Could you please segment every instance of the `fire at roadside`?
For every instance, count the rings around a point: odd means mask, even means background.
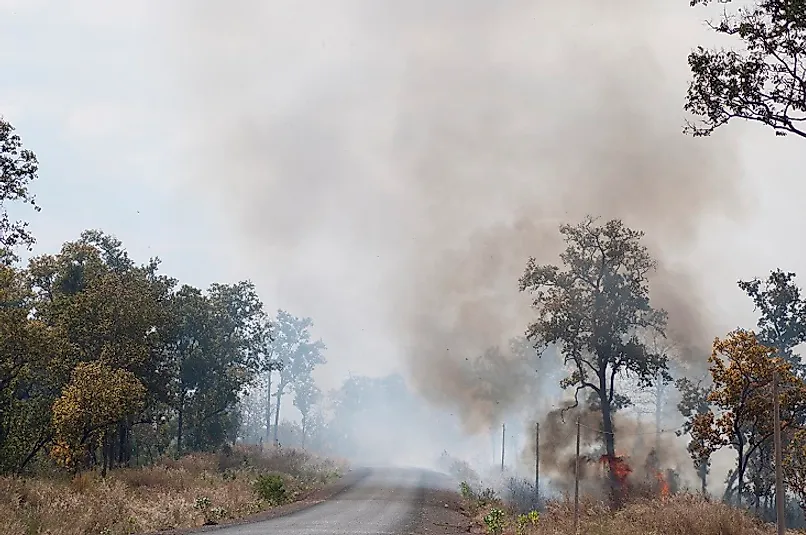
[[[540,466],[541,494],[547,497],[573,495],[577,463],[576,448],[577,419],[580,424],[579,484],[581,494],[605,499],[614,483],[621,489],[622,495],[667,496],[685,488],[697,488],[697,478],[685,453],[685,445],[676,443],[682,439],[673,433],[655,433],[634,419],[619,413],[614,414],[614,426],[617,439],[615,456],[609,457],[604,449],[600,414],[594,408],[580,406],[573,408],[557,408],[540,417]],[[529,435],[529,440],[520,451],[517,469],[519,473],[534,473],[535,451],[534,437]],[[608,477],[612,471],[613,481]]]
[[[444,451],[439,462],[440,468],[453,476],[460,485],[463,493],[469,493],[482,498],[498,497],[523,513],[533,510],[542,510],[547,500],[572,497],[577,465],[579,468],[579,478],[580,490],[586,497],[603,500],[609,496],[612,483],[608,474],[612,471],[623,499],[627,501],[645,498],[664,499],[683,491],[679,472],[672,468],[662,468],[656,451],[652,450],[640,465],[633,466],[634,459],[622,452],[611,458],[606,455],[580,454],[578,462],[575,456],[567,468],[566,477],[560,479],[552,478],[541,485],[540,499],[535,492],[533,481],[515,475],[508,469],[501,471],[500,467],[491,467],[483,473],[476,472],[467,462],[452,457]],[[571,481],[570,488],[566,481]]]

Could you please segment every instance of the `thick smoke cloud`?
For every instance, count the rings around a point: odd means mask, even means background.
[[[540,419],[540,476],[550,479],[554,490],[560,492],[573,492],[576,458],[576,420],[580,420],[580,477],[585,493],[598,494],[607,487],[602,485],[602,457],[601,413],[581,405],[575,408],[558,408],[542,413]],[[615,413],[614,424],[617,441],[617,456],[624,457],[631,470],[630,481],[635,482],[657,481],[658,471],[671,468],[683,482],[691,488],[697,488],[697,475],[686,450],[687,439],[670,432],[671,426],[658,430],[637,420],[626,413]],[[535,448],[534,436],[530,434],[528,442],[519,457],[519,466],[523,471],[534,470]],[[652,462],[653,457],[659,462]]]
[[[370,337],[383,338],[390,353],[403,358],[416,388],[429,400],[458,409],[469,431],[482,431],[497,422],[530,381],[507,349],[510,336],[522,334],[531,316],[527,297],[517,292],[517,281],[529,256],[554,263],[561,246],[556,226],[592,215],[616,217],[646,232],[649,245],[662,264],[653,287],[655,304],[669,310],[671,331],[701,363],[711,335],[699,311],[696,271],[681,263],[705,218],[734,206],[737,175],[726,140],[685,138],[681,133],[687,50],[699,39],[697,20],[681,5],[660,0],[578,1],[571,2],[462,0],[393,2],[301,0],[179,2],[169,15],[167,54],[184,97],[178,105],[190,139],[184,167],[187,180],[210,191],[225,207],[253,256],[277,280],[276,298],[314,317],[331,349],[364,360],[383,359]],[[494,345],[500,347],[498,373],[512,376],[482,388],[468,363]]]

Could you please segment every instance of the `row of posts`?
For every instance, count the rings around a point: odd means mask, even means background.
[[[779,389],[777,373],[774,372],[772,381],[774,405],[774,440],[776,515],[777,535],[785,535],[786,528],[785,519],[785,492],[783,483],[782,464],[782,444],[780,418],[780,408]],[[574,490],[574,513],[573,517],[574,533],[579,533],[579,489],[581,425],[578,417],[576,423],[575,477]],[[540,437],[540,425],[538,421],[535,425],[535,478],[534,483],[536,503],[539,503],[540,495],[539,491]],[[501,472],[505,470],[505,461],[506,425],[502,424]]]

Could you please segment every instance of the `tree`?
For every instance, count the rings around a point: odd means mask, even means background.
[[[800,288],[794,283],[795,273],[777,270],[771,272],[765,282],[757,278],[749,281],[739,281],[738,285],[753,301],[756,309],[761,314],[757,323],[758,330],[757,337],[760,343],[776,349],[778,355],[790,363],[795,371],[802,374],[806,369],[799,355],[795,354],[793,350],[796,346],[806,341],[806,303],[802,298]]]
[[[177,417],[177,455],[183,454],[186,437],[192,441],[192,447],[197,450],[211,449],[234,437],[239,426],[236,410],[241,392],[254,378],[258,370],[259,359],[257,355],[264,336],[264,326],[262,305],[251,282],[245,281],[234,285],[213,284],[206,296],[198,289],[185,285],[173,297],[172,308],[176,323],[170,347],[174,369],[174,406]]]
[[[36,257],[30,261],[28,270],[36,300],[33,306],[33,317],[63,335],[65,348],[49,365],[53,381],[61,388],[69,381],[73,369],[81,362],[100,362],[113,369],[122,369],[132,372],[147,389],[146,413],[118,422],[114,462],[121,464],[129,462],[132,450],[131,435],[133,425],[151,424],[159,406],[168,402],[168,390],[170,371],[164,344],[171,320],[167,306],[175,280],[157,274],[159,259],[153,259],[147,264],[139,266],[130,261],[119,240],[99,231],[84,231],[77,241],[65,243],[59,254]]]
[[[707,459],[716,451],[726,446],[733,448],[737,455],[737,495],[740,501],[744,498],[745,473],[754,454],[770,440],[774,432],[771,388],[773,373],[777,372],[781,389],[781,420],[783,430],[791,427],[806,408],[806,385],[792,372],[791,367],[784,359],[775,356],[776,350],[761,344],[752,331],[737,329],[722,340],[716,338],[709,361],[713,386],[707,398],[711,406],[708,411],[695,415],[691,431],[692,440],[689,450],[694,460]]]
[[[213,352],[215,344],[215,334],[212,327],[212,312],[207,298],[196,288],[184,284],[172,298],[171,307],[175,330],[172,334],[168,348],[173,364],[173,373],[169,376],[173,378],[172,397],[177,417],[176,450],[178,457],[183,453],[183,441],[185,430],[186,409],[192,397],[205,380],[202,375],[208,368],[204,358]]]
[[[806,429],[800,429],[794,435],[787,448],[785,456],[783,460],[783,469],[785,480],[790,490],[797,496],[801,509],[806,510]]]
[[[315,384],[311,376],[307,375],[300,378],[294,388],[295,395],[293,403],[300,412],[302,416],[301,426],[302,428],[302,439],[301,444],[304,448],[308,421],[314,405],[320,401],[321,397],[321,391]]]
[[[21,472],[44,450],[63,465],[78,469],[98,466],[103,473],[116,466],[164,455],[176,444],[175,452],[209,451],[237,438],[242,418],[240,401],[244,392],[261,376],[280,369],[283,363],[277,347],[286,352],[295,374],[285,380],[285,390],[299,382],[298,404],[305,415],[307,429],[316,392],[306,382],[314,365],[325,361],[318,352],[325,347],[305,333],[295,342],[277,346],[272,339],[272,325],[250,280],[232,284],[212,284],[206,292],[185,285],[159,272],[159,259],[154,258],[143,264],[134,263],[118,238],[98,230],[86,230],[77,240],[65,243],[57,254],[40,255],[30,260],[26,269],[0,261],[0,473]],[[23,193],[0,190],[3,195]]]
[[[533,306],[537,313],[537,320],[529,326],[526,335],[540,351],[550,344],[555,344],[562,353],[565,363],[573,371],[561,383],[563,388],[575,387],[575,400],[578,405],[580,391],[592,392],[601,413],[605,450],[610,463],[610,478],[615,504],[619,502],[620,486],[616,473],[615,437],[612,414],[618,404],[630,401],[618,396],[615,379],[619,375],[631,375],[642,385],[650,386],[659,374],[667,376],[667,355],[651,353],[642,340],[642,335],[649,332],[663,333],[666,325],[666,312],[651,307],[647,277],[657,266],[641,242],[644,233],[627,228],[620,220],[612,220],[600,226],[590,216],[579,224],[559,227],[567,248],[560,256],[564,268],[552,265],[537,265],[535,258],[530,258],[520,282],[520,291],[529,291],[534,295]]]
[[[274,340],[273,330],[274,326],[271,320],[267,317],[263,316],[260,320],[256,333],[257,337],[255,345],[257,353],[257,358],[256,365],[266,391],[264,412],[265,418],[265,438],[267,443],[271,436],[271,391],[273,374],[282,370],[284,366],[283,361],[275,355],[273,346]]]
[[[318,365],[324,364],[326,360],[322,354],[326,347],[321,340],[312,341],[310,329],[313,325],[311,318],[298,318],[283,310],[278,310],[275,323],[276,328],[272,354],[282,362],[282,368],[279,373],[279,381],[275,395],[275,432],[274,439],[277,443],[277,432],[282,397],[288,387],[296,385],[298,381],[308,377],[314,368]]]
[[[64,344],[59,332],[49,329],[43,322],[31,317],[34,297],[28,285],[25,272],[8,266],[0,265],[0,472],[20,472],[47,443],[52,436],[50,409],[61,389],[50,366],[60,352],[64,351]]]
[[[0,263],[8,264],[18,259],[13,250],[19,245],[25,246],[30,250],[31,246],[35,243],[35,239],[28,229],[28,223],[22,220],[12,221],[9,216],[6,207],[6,202],[21,202],[30,205],[36,212],[40,211],[40,207],[36,204],[35,196],[29,192],[29,185],[37,178],[38,168],[38,162],[35,154],[23,147],[20,137],[16,134],[13,126],[0,115]]]
[[[757,324],[757,338],[761,344],[775,349],[777,354],[788,362],[799,376],[803,378],[806,368],[800,356],[794,352],[794,348],[806,340],[806,305],[794,280],[796,274],[778,269],[771,272],[766,280],[755,279],[748,281],[739,281],[738,285],[753,301],[756,309],[760,314]],[[772,445],[767,443],[760,446],[756,454],[749,459],[746,473],[755,501],[756,508],[760,509],[762,500],[769,503],[774,485],[774,468],[772,460]]]
[[[85,455],[92,455],[95,447],[101,447],[103,454],[103,475],[110,465],[110,459],[112,426],[128,416],[136,414],[143,408],[147,390],[137,379],[132,372],[120,369],[114,369],[100,362],[79,363],[73,372],[71,380],[60,397],[53,406],[53,424],[56,431],[56,439],[51,451],[52,456],[65,465],[79,467],[86,465]]]
[[[686,130],[696,136],[706,136],[735,118],[758,122],[772,128],[777,135],[793,134],[806,138],[806,14],[806,4],[801,0],[754,0],[749,7],[736,9],[734,13],[725,13],[719,23],[710,25],[716,33],[736,37],[741,43],[743,50],[710,50],[700,47],[690,54],[688,60],[693,77],[688,90],[685,109],[702,119],[700,124],[688,124]],[[710,4],[714,0],[689,0],[692,6]],[[718,0],[727,4],[731,0]]]
[[[415,424],[424,438],[429,436],[428,428],[439,429],[439,437],[445,438],[451,426],[442,419],[440,414],[424,404],[420,398],[409,389],[402,375],[394,374],[381,377],[351,375],[333,395],[333,416],[329,424],[328,444],[335,453],[353,458],[368,459],[378,455],[379,449],[386,456],[397,454],[405,455],[417,447],[418,436],[412,436],[410,430]],[[377,433],[377,429],[388,429],[383,433]],[[395,422],[391,427],[388,422]]]
[[[711,407],[708,401],[710,390],[699,383],[695,383],[686,377],[676,380],[676,386],[681,396],[677,406],[678,410],[686,419],[682,429],[677,432],[678,436],[691,433],[696,417],[711,412]],[[710,452],[697,450],[697,455],[692,451],[695,447],[691,441],[687,447],[692,456],[694,465],[700,479],[702,495],[707,495],[707,477],[710,471]]]
[[[210,389],[209,394],[215,392],[216,401],[209,404],[215,410],[205,412],[202,422],[207,424],[208,441],[213,445],[235,440],[240,424],[237,406],[241,393],[259,377],[259,373],[265,369],[267,346],[272,343],[271,326],[253,282],[247,280],[230,285],[212,284],[207,292],[216,313],[217,328],[220,338],[220,346],[217,352],[218,364],[217,386],[215,390]]]

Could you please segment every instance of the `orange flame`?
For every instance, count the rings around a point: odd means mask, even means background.
[[[656,475],[659,487],[659,493],[662,498],[668,497],[670,493],[670,488],[668,483],[665,477],[662,472],[658,471]]]
[[[616,456],[610,457],[606,454],[601,456],[599,461],[603,466],[607,465],[619,483],[622,487],[626,484],[627,479],[632,472],[631,468],[623,456]]]

